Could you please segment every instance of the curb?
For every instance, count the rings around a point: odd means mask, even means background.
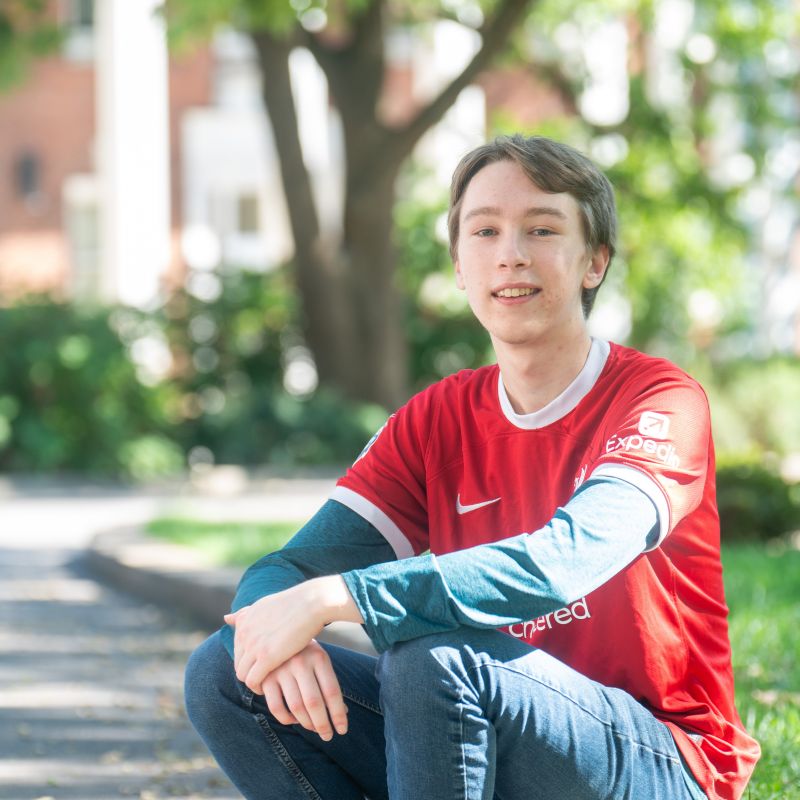
[[[223,615],[229,611],[243,568],[219,568],[192,549],[160,541],[149,536],[139,527],[123,526],[101,532],[94,537],[86,551],[86,564],[94,574],[114,587],[171,611],[181,612],[210,633],[221,627]],[[323,641],[374,655],[375,650],[361,626],[345,622],[336,622],[326,627],[318,638]]]

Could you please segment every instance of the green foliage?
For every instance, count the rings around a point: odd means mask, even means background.
[[[744,456],[724,456],[717,465],[717,498],[722,539],[726,541],[753,539],[769,540],[800,529],[800,485],[790,485],[783,479],[778,471],[762,458],[756,455]]]
[[[539,0],[506,53],[506,63],[523,62],[537,81],[549,84],[568,111],[567,118],[541,120],[532,132],[552,135],[584,150],[605,168],[618,190],[622,243],[608,283],[630,303],[631,330],[626,343],[689,364],[699,352],[724,353],[729,337],[753,326],[756,271],[746,269],[746,259],[759,249],[757,213],[746,210],[755,188],[776,198],[792,191],[791,182],[775,168],[775,154],[790,144],[798,113],[794,84],[799,68],[788,44],[799,31],[797,6],[789,0],[758,0],[729,4],[698,0],[685,21],[672,5],[644,0],[607,0],[589,5],[572,0]],[[433,232],[440,199],[421,198],[413,208],[403,185],[395,215],[402,260],[398,283],[421,308],[409,315],[408,330],[412,350],[411,379],[415,388],[453,369],[483,363],[487,357],[486,339],[442,280],[450,268],[444,247]],[[276,0],[171,0],[166,4],[173,32],[208,32],[221,18],[251,30],[267,27],[272,33],[319,29],[305,15],[316,14],[317,23],[344,40],[364,0],[330,4],[308,0],[287,3]],[[603,24],[623,22],[629,42],[629,110],[622,120],[604,125],[581,116],[583,94],[593,79],[592,46],[587,44]],[[434,19],[449,18],[476,25],[481,13],[488,18],[498,3],[487,0],[476,5],[405,2],[386,4],[385,25],[402,25],[422,36]],[[520,130],[519,119],[491,119],[490,133]],[[657,43],[666,62],[652,60]],[[663,79],[673,84],[670,91],[657,90]],[[738,169],[730,168],[728,157],[735,157]]]
[[[348,15],[360,13],[365,5],[365,0],[349,0],[332,7],[324,0],[164,0],[161,9],[168,23],[167,29],[170,42],[174,48],[182,49],[209,38],[217,28],[223,25],[232,25],[242,30],[254,31],[265,30],[275,35],[290,37],[298,26],[318,27],[320,20],[346,20]]]
[[[597,126],[576,115],[541,122],[534,130],[573,143],[603,165],[617,188],[621,222],[621,250],[597,305],[615,288],[631,302],[632,328],[628,343],[689,365],[702,353],[717,363],[732,350],[732,336],[749,327],[756,295],[743,256],[756,247],[755,227],[741,209],[752,186],[781,186],[769,158],[781,144],[789,144],[798,108],[792,94],[798,66],[786,44],[798,31],[796,4],[788,0],[759,0],[730,4],[696,0],[689,35],[708,35],[716,51],[710,61],[693,59],[683,45],[676,54],[684,100],[668,103],[654,99],[645,51],[661,6],[648,0],[605,0],[588,6],[575,0],[539,0],[516,44],[536,78],[550,84],[575,109],[589,77],[585,40],[600,24],[621,17],[627,19],[631,53],[630,112],[618,125]],[[88,468],[137,475],[166,471],[177,463],[176,442],[183,455],[202,445],[220,462],[285,463],[349,460],[386,413],[372,406],[351,406],[325,389],[294,396],[283,387],[287,368],[302,348],[294,288],[284,271],[262,277],[233,272],[220,275],[221,295],[210,303],[181,292],[153,319],[118,309],[112,316],[111,338],[122,361],[142,342],[167,344],[174,362],[167,381],[127,362],[131,393],[98,400],[103,421],[116,420],[118,434],[103,440],[107,447],[80,450],[81,434],[43,435],[40,430],[68,430],[73,411],[53,412],[23,424],[25,398],[17,380],[44,380],[48,369],[33,362],[0,385],[0,465],[6,468]],[[462,367],[476,367],[492,358],[488,340],[454,285],[450,260],[441,233],[446,194],[411,166],[401,187],[395,217],[400,266],[396,283],[408,296],[407,329],[411,350],[411,380],[415,390]],[[789,362],[710,368],[702,379],[709,392],[720,451],[762,450],[782,456],[800,451],[800,420],[790,401],[800,395],[797,365]],[[303,24],[305,14],[325,9],[329,27],[343,35],[365,0],[350,0],[335,6],[314,0],[169,0],[162,5],[175,41],[208,37],[220,23],[286,33]],[[43,0],[13,0],[0,8],[0,83],[21,52],[36,50],[28,36],[43,36]],[[733,144],[752,164],[752,177],[736,182],[712,166],[715,136],[735,119]],[[82,381],[91,370],[85,338],[62,341],[42,325],[39,344]],[[392,3],[388,16],[412,26],[439,16],[456,17],[465,9],[429,2]],[[717,308],[719,319],[704,323],[688,310],[699,291]],[[89,408],[84,391],[59,396],[58,406]],[[493,119],[491,133],[521,128],[517,119]],[[118,410],[142,396],[143,414]],[[489,14],[495,2],[479,4]]]
[[[0,7],[0,91],[7,90],[21,82],[27,73],[28,68],[34,59],[53,52],[62,41],[62,33],[48,18],[48,4],[43,0],[7,0]]]
[[[774,357],[761,360],[749,358],[715,364],[696,362],[691,371],[702,383],[708,394],[711,407],[715,442],[719,450],[730,452],[763,452],[782,458],[800,452],[800,414],[796,413],[800,394],[800,360],[784,357]]]
[[[652,347],[657,343],[677,359],[691,355],[698,343],[691,340],[692,320],[689,314],[689,299],[695,290],[706,290],[723,308],[723,319],[729,320],[733,329],[741,317],[742,304],[746,301],[744,268],[745,236],[725,198],[698,183],[701,169],[691,143],[674,136],[660,143],[642,129],[629,142],[629,155],[620,163],[607,171],[619,195],[622,241],[620,257],[626,279],[625,290],[631,302],[632,318],[631,345],[644,348]]]
[[[183,461],[168,433],[160,408],[169,393],[169,387],[149,387],[142,384],[122,342],[110,327],[108,311],[94,311],[33,299],[26,303],[0,311],[0,340],[5,345],[0,365],[0,469],[22,471],[82,471],[108,475],[131,474],[142,478],[174,471]]]
[[[155,537],[176,544],[190,547],[207,555],[212,564],[247,567],[266,554],[280,549],[302,525],[302,522],[285,521],[264,523],[243,523],[211,522],[179,518],[160,518],[149,522],[147,532]]]
[[[0,367],[0,470],[16,472],[70,472],[148,480],[182,471],[189,461],[292,467],[299,464],[350,463],[386,418],[386,410],[371,405],[349,403],[325,388],[305,394],[291,394],[283,384],[291,360],[304,353],[294,329],[297,310],[283,271],[266,276],[231,271],[220,277],[220,294],[212,301],[202,301],[187,292],[176,293],[162,310],[150,315],[127,308],[89,310],[36,298],[0,312],[0,339],[5,347]]]
[[[233,269],[218,274],[219,292],[215,299],[201,300],[186,291],[176,293],[158,316],[175,363],[171,380],[180,397],[169,413],[187,453],[196,446],[209,449],[218,463],[291,465],[296,463],[350,463],[377,428],[385,421],[386,411],[370,405],[349,403],[328,389],[291,394],[283,383],[291,361],[308,359],[297,328],[297,303],[286,269],[263,275]]]
[[[729,621],[736,689],[737,708],[747,729],[761,744],[762,756],[744,796],[744,800],[798,800],[800,796],[800,698],[797,691],[800,681],[800,664],[798,660],[800,620],[800,551],[784,543],[768,547],[725,543],[722,552],[726,597],[730,610]]]

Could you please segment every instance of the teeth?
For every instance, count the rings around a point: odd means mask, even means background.
[[[534,288],[510,288],[508,289],[503,289],[495,293],[497,297],[517,297],[530,295],[534,293]]]

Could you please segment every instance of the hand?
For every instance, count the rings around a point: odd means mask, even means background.
[[[234,644],[234,665],[237,678],[248,686],[253,692],[259,693],[267,675],[305,648],[312,638],[317,635],[325,623],[319,603],[314,603],[312,599],[313,591],[309,591],[311,582],[306,582],[282,592],[262,598],[256,602],[224,617],[226,623],[235,627]]]
[[[333,728],[343,736],[347,731],[347,710],[338,681],[327,653],[314,639],[306,647],[267,676],[262,686],[267,706],[277,721],[285,725],[298,724],[310,731],[315,732],[326,742],[333,738]]]
[[[225,617],[225,622],[235,627],[234,646],[234,664],[237,678],[258,694],[267,676],[285,662],[305,648],[327,623],[337,619],[364,622],[341,576],[329,576],[304,582],[285,591],[262,598],[255,603]]]

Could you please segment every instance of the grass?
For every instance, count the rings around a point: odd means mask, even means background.
[[[762,756],[744,798],[751,800],[800,800],[800,551],[784,546],[735,545],[727,547],[722,554],[727,598],[730,609],[730,628],[738,710],[747,729],[761,744]]]
[[[178,544],[192,547],[205,553],[217,564],[247,567],[265,554],[281,548],[304,523],[298,522],[243,523],[209,522],[176,518],[161,518],[150,522],[146,529],[151,535]]]
[[[736,544],[724,548],[723,561],[727,599],[731,613],[729,619],[736,687],[737,706],[747,729],[761,744],[762,756],[744,796],[746,800],[800,800],[800,551],[789,546]],[[177,519],[160,519],[149,525],[151,535],[204,550],[219,564],[247,566],[266,553],[281,547],[301,525],[296,522],[247,524],[237,523],[211,523]]]

